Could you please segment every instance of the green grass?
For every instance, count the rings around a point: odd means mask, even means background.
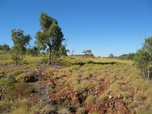
[[[78,107],[76,114],[86,114],[87,111],[86,110],[84,107],[80,107],[79,109]]]
[[[143,90],[144,91],[149,87],[148,82],[144,81],[141,79],[137,79],[132,82],[132,83],[134,87],[138,90]]]
[[[136,93],[134,97],[135,101],[139,102],[137,101],[144,101],[145,99],[146,98],[142,95],[144,94],[138,93],[137,94]]]
[[[104,94],[99,95],[97,99],[97,103],[102,103],[108,99],[108,95],[109,96],[107,91],[103,93]]]
[[[74,85],[74,91],[80,92],[80,93],[93,88],[97,85],[94,84],[89,82],[90,81],[84,80],[79,84]]]
[[[95,104],[95,100],[96,101],[94,96],[90,95],[89,95],[86,100],[86,103],[91,104]]]
[[[5,100],[0,100],[0,111],[9,112],[11,109],[11,103],[9,101]]]
[[[71,91],[69,85],[73,87],[75,92],[76,91],[82,95],[86,94],[85,103],[86,102],[91,105],[104,103],[105,101],[109,99],[109,91],[112,96],[114,100],[117,96],[121,94],[123,96],[123,100],[127,105],[131,112],[135,112],[140,114],[140,112],[146,113],[148,114],[147,110],[152,110],[152,108],[150,105],[152,101],[152,91],[151,87],[150,82],[142,79],[143,73],[133,65],[133,61],[115,59],[99,58],[86,58],[74,56],[68,56],[70,57],[59,58],[58,60],[61,65],[66,65],[62,68],[58,69],[48,68],[41,72],[45,79],[45,75],[47,77],[55,79],[62,88],[61,92]],[[33,57],[35,56],[26,55],[21,65],[14,66],[9,53],[4,53],[0,52],[0,77],[6,76],[10,74],[14,77],[17,82],[9,83],[9,80],[4,79],[0,79],[0,82],[7,88],[11,87],[7,92],[9,93],[10,97],[15,96],[15,92],[20,94],[17,95],[21,98],[27,97],[35,87],[32,83],[25,83],[24,78],[27,74],[23,71],[30,69],[34,69],[36,68],[38,69],[41,64],[45,65],[47,62],[47,56],[39,56]],[[17,102],[19,102],[20,106],[15,105],[12,107],[9,102],[3,102],[6,101],[5,99],[0,101],[0,108],[4,110],[12,108],[12,114],[15,113],[28,113],[35,112],[32,110],[38,110],[43,113],[46,109],[48,111],[52,110],[52,113],[58,110],[53,108],[49,106],[44,106],[40,108],[37,107],[28,109],[27,105],[22,105],[22,100]],[[104,86],[106,80],[110,81],[110,88],[107,88],[107,90],[102,91],[97,94],[96,98],[91,94],[87,94],[89,91],[98,90],[103,90],[102,81]],[[83,107],[78,107],[76,114],[83,114],[88,111]],[[122,84],[129,85],[132,87],[133,95]],[[57,111],[61,113],[68,112],[67,108],[63,107]],[[53,89],[48,86],[47,91],[52,94],[56,92],[54,88]],[[141,107],[141,109],[137,106],[142,102],[145,103]],[[4,67],[10,65],[14,67],[7,69]],[[139,94],[138,91],[144,92]],[[37,72],[34,71],[33,74]],[[18,107],[14,109],[13,107]],[[96,113],[98,112],[93,112]]]

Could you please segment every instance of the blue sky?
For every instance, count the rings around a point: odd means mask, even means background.
[[[30,43],[32,46],[35,39],[36,32],[40,29],[39,20],[40,13],[43,11],[47,13],[58,20],[59,25],[62,29],[65,39],[67,39],[67,47],[70,51],[74,50],[74,54],[82,54],[82,51],[85,50],[91,49],[93,53],[97,56],[107,56],[112,53],[117,56],[126,53],[135,52],[141,47],[143,42],[145,38],[152,35],[152,0],[0,0],[0,44],[7,44],[13,47],[13,43],[11,39],[11,29],[23,29],[25,34],[29,34],[32,36],[32,40]]]

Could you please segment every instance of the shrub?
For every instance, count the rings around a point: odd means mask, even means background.
[[[53,74],[54,73],[54,69],[50,68],[49,68],[45,70],[44,71],[43,73],[48,76]]]
[[[144,106],[141,110],[137,110],[137,114],[151,114],[152,110],[152,105],[150,104],[148,104]]]
[[[11,75],[16,76],[24,72],[22,71],[17,69],[15,70],[11,73]]]
[[[28,100],[26,99],[22,99],[24,100],[18,100],[13,103],[12,110],[11,114],[25,114],[29,113]]]
[[[23,97],[29,95],[31,92],[32,91],[34,90],[35,86],[33,83],[26,83],[22,82],[24,83],[21,82],[19,83],[17,83],[15,88],[14,89],[14,93],[21,97]]]
[[[91,89],[95,87],[95,84],[92,83],[88,81],[85,80],[80,83],[81,84],[74,85],[74,91],[76,91],[81,92],[79,93],[86,91],[84,90],[88,90]]]
[[[91,113],[93,114],[99,114],[99,113],[95,111],[93,112]]]
[[[64,107],[62,108],[57,111],[58,113],[59,114],[70,114],[70,111],[66,108]]]
[[[78,107],[76,114],[87,114],[87,110],[85,108],[81,107],[79,109]]]
[[[11,103],[5,100],[0,100],[0,112],[3,111],[8,112],[6,111],[10,111],[11,107]]]
[[[30,112],[24,107],[19,107],[19,108],[11,112],[11,114],[28,114]]]
[[[134,99],[137,101],[141,101],[145,100],[145,97],[140,93],[138,93],[134,95]]]
[[[111,85],[110,84],[110,89],[113,93],[117,95],[121,93],[122,91],[122,89],[119,82],[117,80],[116,82]]]
[[[105,92],[99,96],[97,100],[98,103],[101,103],[107,100],[108,98],[108,92]]]
[[[91,95],[89,95],[86,100],[87,103],[90,104],[94,104],[95,102],[95,97]]]
[[[1,67],[0,74],[0,78],[4,77],[5,75],[6,69],[2,68]]]
[[[144,91],[149,87],[148,83],[144,80],[140,79],[136,79],[133,83],[133,84],[137,89],[138,90],[144,90]]]
[[[8,93],[4,96],[6,97],[10,97],[11,98],[14,92],[13,91],[15,87],[15,84],[14,84],[16,81],[14,77],[12,76],[8,76],[0,80],[0,89],[5,90],[6,93]]]
[[[11,58],[16,65],[21,64],[21,63],[23,59],[19,56],[16,54],[12,54],[12,57]]]
[[[39,114],[54,114],[56,111],[55,107],[54,107],[50,105],[46,105],[43,107],[42,108],[39,112],[41,113]]]
[[[138,106],[136,102],[129,101],[131,102],[128,104],[129,109],[131,110]]]

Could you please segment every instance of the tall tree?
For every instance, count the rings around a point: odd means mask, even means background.
[[[26,46],[28,45],[31,39],[30,35],[24,35],[24,31],[19,29],[17,30],[13,29],[11,34],[13,42],[14,42],[13,51],[13,57],[12,57],[14,61],[15,59],[17,65],[19,61],[19,60],[23,60],[24,55],[26,50]]]
[[[46,13],[42,12],[40,15],[40,22],[41,30],[38,30],[36,34],[37,43],[42,47],[44,48],[42,49],[46,49],[47,46],[49,49],[48,59],[48,63],[51,63],[51,58],[52,50],[58,51],[60,46],[62,45],[62,41],[64,40],[62,30],[61,32],[61,28],[60,28],[56,19],[51,17]]]

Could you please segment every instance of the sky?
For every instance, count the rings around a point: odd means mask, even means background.
[[[67,45],[66,48],[70,50],[70,52],[74,51],[74,54],[82,54],[82,50],[92,50],[92,52],[95,56],[99,56],[104,57],[108,56],[112,53],[113,55],[118,56],[123,54],[132,53],[136,52],[141,47],[144,42],[145,38],[152,36],[152,0],[0,0],[0,45],[7,44],[11,47],[14,45],[11,39],[11,29],[20,29],[24,30],[24,35],[30,34],[32,38],[30,45],[32,46],[34,45],[35,37],[36,32],[41,29],[39,22],[39,18],[42,11],[46,13],[50,16],[57,19],[59,25],[62,29],[62,31],[66,40],[67,41],[63,43]]]

